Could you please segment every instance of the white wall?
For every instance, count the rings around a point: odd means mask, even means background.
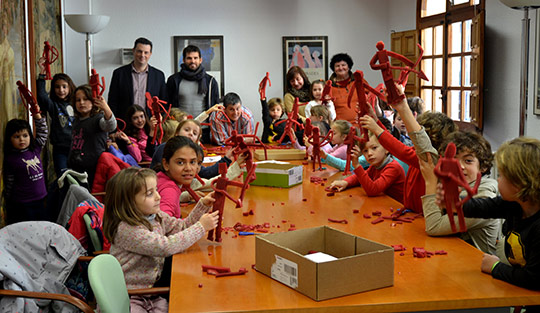
[[[495,150],[503,142],[519,135],[520,70],[521,58],[521,21],[523,17],[523,11],[510,9],[497,1],[486,1],[485,54],[484,129],[484,135],[491,143]],[[529,78],[528,115],[526,126],[526,135],[540,138],[540,118],[533,114],[534,81],[535,51],[535,31],[536,11],[530,12],[531,22]]]
[[[131,48],[136,37],[144,36],[153,41],[154,48],[150,63],[164,72],[167,78],[173,72],[173,46],[172,37],[176,35],[224,35],[225,79],[225,92],[234,91],[239,93],[245,105],[252,109],[256,118],[260,122],[260,107],[257,90],[259,81],[269,71],[273,85],[267,89],[267,97],[282,96],[282,36],[301,36],[328,35],[329,58],[337,52],[348,52],[355,62],[354,69],[363,69],[367,80],[376,85],[381,79],[380,73],[370,70],[368,63],[375,51],[375,43],[380,40],[389,42],[390,34],[388,0],[374,1],[343,0],[339,1],[279,0],[270,1],[260,0],[231,0],[227,1],[209,0],[190,1],[182,0],[141,1],[120,1],[93,0],[93,13],[111,16],[110,24],[101,32],[94,36],[94,68],[105,77],[108,85],[113,70],[120,65],[119,48]],[[66,72],[74,78],[76,84],[85,83],[84,56],[84,36],[74,32],[66,25],[66,37],[67,57]],[[86,13],[88,8],[87,2],[78,0],[66,1],[66,13]],[[399,0],[391,1],[399,4]],[[414,29],[414,14],[412,18]]]

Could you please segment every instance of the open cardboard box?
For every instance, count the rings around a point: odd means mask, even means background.
[[[283,162],[277,163],[273,161],[263,161],[257,162],[257,166],[255,170],[256,179],[249,185],[277,187],[288,188],[302,183],[303,179],[303,165],[295,165]],[[244,177],[246,176],[246,169],[243,167]]]
[[[392,286],[394,281],[394,251],[392,247],[378,243],[343,232],[327,226],[322,226],[313,228],[256,236],[256,270],[279,281],[313,299],[318,301],[385,287]],[[316,263],[303,256],[310,251],[324,252],[339,259],[321,263]]]
[[[305,150],[295,149],[267,149],[267,154],[268,160],[302,160],[305,158],[306,154]],[[254,155],[257,160],[265,160],[265,154],[263,149],[258,149],[254,151]]]

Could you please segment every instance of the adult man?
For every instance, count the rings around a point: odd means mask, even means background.
[[[242,106],[241,100],[238,94],[231,92],[225,95],[223,100],[224,110],[215,112],[210,115],[210,122],[212,142],[213,144],[220,145],[224,144],[225,140],[231,136],[233,130],[236,130],[237,134],[254,134],[254,119],[252,113],[247,108]]]
[[[200,49],[194,45],[189,45],[183,49],[183,61],[180,71],[170,76],[167,81],[167,93],[169,104],[182,110],[195,117],[204,111],[219,103],[219,89],[217,81],[211,75],[207,74],[205,68],[201,65],[203,61]],[[203,126],[202,142],[209,143],[210,132],[208,127]]]
[[[152,54],[152,50],[153,46],[150,40],[141,37],[136,40],[134,44],[133,51],[134,59],[132,63],[118,68],[114,70],[111,81],[108,98],[108,104],[116,117],[125,118],[125,113],[130,106],[136,104],[146,109],[148,115],[150,112],[150,108],[146,108],[146,99],[145,94],[147,91],[153,96],[157,96],[162,100],[166,100],[166,88],[164,74],[161,70],[155,68],[149,65],[148,62]]]

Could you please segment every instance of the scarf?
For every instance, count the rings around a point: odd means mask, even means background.
[[[303,88],[299,90],[292,88],[291,88],[287,91],[291,94],[296,98],[299,98],[299,102],[308,102],[311,100],[310,93],[310,88]]]
[[[198,81],[198,94],[205,95],[208,91],[208,84],[206,74],[206,72],[203,66],[201,64],[197,70],[193,71],[187,67],[183,62],[181,66],[180,76],[184,79],[191,81]]]

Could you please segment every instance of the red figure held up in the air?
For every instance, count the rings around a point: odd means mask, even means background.
[[[100,80],[100,76],[95,69],[92,69],[90,78],[89,83],[92,89],[92,95],[94,99],[96,99],[100,96],[102,96],[105,90],[105,78],[101,76],[101,83]]]
[[[288,115],[287,119],[276,122],[275,125],[278,125],[284,122],[286,123],[285,126],[284,131],[278,142],[280,145],[287,134],[293,144],[296,142],[296,136],[294,132],[298,129],[297,128],[303,129],[302,123],[298,122],[299,115],[298,114],[299,101],[298,96],[295,100],[292,111]]]
[[[47,41],[45,41],[44,44],[44,49],[42,55],[44,59],[44,63],[43,64],[45,68],[45,80],[50,80],[52,79],[51,72],[51,66],[49,66],[57,60],[59,55],[58,50]]]
[[[261,147],[264,149],[265,156],[265,160],[267,160],[267,146],[261,141],[259,137],[254,134],[250,135],[251,134],[238,134],[236,130],[231,130],[231,136],[225,140],[224,145],[232,147],[234,149],[232,150],[234,158],[236,159],[238,155],[243,154],[246,150],[249,146],[250,148]],[[258,128],[259,123],[257,123],[255,129],[254,133],[256,133]],[[250,149],[249,154],[251,161],[252,159],[252,153]],[[245,138],[251,138],[247,143]]]
[[[455,158],[456,152],[456,147],[452,141],[446,148],[444,157],[441,157],[434,169],[435,175],[440,179],[444,193],[444,202],[449,219],[452,231],[457,232],[454,217],[454,210],[458,217],[460,232],[464,232],[467,230],[462,209],[462,205],[476,194],[481,180],[481,174],[479,171],[476,180],[475,186],[472,189],[467,182],[466,178],[463,173],[459,160]],[[460,187],[465,189],[468,195],[462,201],[460,198]]]
[[[333,133],[331,129],[326,136],[321,141],[320,131],[318,127],[313,127],[312,132],[312,136],[308,138],[308,143],[312,145],[312,153],[313,171],[315,171],[315,163],[319,163],[319,169],[317,170],[322,170],[322,165],[321,161],[320,152],[321,147],[325,145],[331,141]]]
[[[236,208],[242,207],[242,203],[244,192],[249,183],[246,176],[246,181],[243,183],[229,180],[226,176],[227,170],[227,163],[219,163],[219,170],[220,176],[212,182],[212,187],[214,191],[214,196],[215,200],[212,212],[219,211],[218,225],[215,229],[215,242],[222,242],[221,234],[222,230],[222,224],[223,212],[225,203],[225,199],[228,198],[236,204]],[[242,191],[239,199],[236,199],[229,194],[226,190],[229,185],[240,187],[242,187]],[[210,230],[207,239],[213,241],[214,239],[214,230]]]
[[[324,105],[327,105],[329,101],[333,101],[336,99],[334,98],[333,98],[331,93],[332,89],[332,82],[331,80],[327,80],[323,89],[321,97],[323,106]]]
[[[22,100],[23,105],[31,112],[32,116],[33,116],[40,113],[40,108],[34,96],[30,90],[20,81],[17,81],[16,83],[18,87],[19,93]]]
[[[167,102],[159,99],[157,96],[152,97],[150,93],[146,91],[147,106],[150,110],[152,115],[157,121],[154,131],[153,135],[152,144],[156,143],[161,144],[163,136],[163,131],[162,124],[163,122],[161,114],[162,110],[169,117],[169,112],[162,106],[168,103]],[[159,128],[161,135],[159,139],[156,138],[158,129]],[[169,109],[170,111],[170,106]]]
[[[271,86],[271,82],[269,78],[269,74],[270,73],[266,72],[266,76],[262,79],[259,85],[259,89],[260,97],[261,100],[266,98],[266,94],[265,93],[267,84],[267,82],[269,86]]]
[[[351,108],[351,102],[353,94],[355,89],[358,101],[355,111],[357,112],[356,123],[360,126],[360,118],[371,113],[372,109],[374,112],[374,106],[376,102],[376,99],[372,100],[374,103],[369,104],[366,95],[366,89],[371,94],[382,99],[382,100],[386,100],[385,96],[377,90],[373,88],[364,80],[362,71],[357,70],[353,75],[355,81],[349,94],[348,101],[348,107]],[[365,142],[369,141],[368,133],[368,129],[361,128],[362,135]]]
[[[356,141],[364,141],[365,139],[366,138],[356,136],[357,132],[356,133],[356,128],[355,126],[351,126],[349,132],[343,142],[343,144],[347,146],[347,156],[346,163],[343,175],[349,175],[350,173],[351,159],[352,150],[356,143]]]
[[[399,94],[395,84],[392,72],[392,69],[406,71],[407,74],[400,75],[400,80],[404,80],[408,76],[408,73],[412,72],[416,73],[421,79],[428,80],[426,75],[422,71],[414,70],[412,67],[418,64],[419,60],[413,62],[400,54],[384,49],[384,43],[380,40],[376,45],[378,50],[370,61],[370,65],[373,70],[380,70],[387,90],[387,102],[391,105],[398,103],[405,98],[405,94]],[[401,67],[391,66],[389,56],[397,59],[405,64],[405,67]]]

